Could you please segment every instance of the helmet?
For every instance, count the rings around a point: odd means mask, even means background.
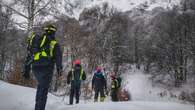
[[[81,61],[80,60],[76,60],[72,63],[75,65],[80,65],[81,63]]]
[[[46,32],[51,31],[56,32],[57,30],[57,29],[54,25],[48,24],[50,25],[46,25],[44,28],[44,29]]]

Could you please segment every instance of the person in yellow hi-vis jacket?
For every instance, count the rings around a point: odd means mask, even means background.
[[[29,43],[31,53],[30,54],[32,62],[32,70],[36,78],[38,83],[36,95],[35,110],[45,110],[46,103],[47,99],[48,90],[52,79],[54,67],[56,64],[57,71],[59,76],[61,76],[62,72],[62,54],[59,43],[56,41],[55,37],[55,33],[57,30],[57,29],[54,25],[50,24],[44,27],[44,31],[45,31],[43,35],[40,35],[33,33],[29,41],[30,45]],[[22,75],[26,78],[30,78],[29,77],[28,73],[27,75]]]
[[[76,104],[80,103],[79,102],[80,91],[81,81],[86,79],[86,75],[85,72],[82,67],[81,64],[80,60],[76,60],[72,63],[74,63],[74,68],[70,71],[69,72],[67,78],[67,83],[70,84],[71,84],[70,96],[69,103],[71,106],[73,103],[73,99],[75,95],[76,100]]]
[[[117,93],[118,95],[119,86],[120,88],[119,81],[118,82],[117,78],[115,75],[111,75],[111,80],[112,78],[111,85],[111,100],[114,101],[119,101],[118,97]]]

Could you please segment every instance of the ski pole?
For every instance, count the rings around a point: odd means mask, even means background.
[[[66,86],[65,91],[62,101],[64,101],[67,89],[67,88]]]
[[[69,91],[69,85],[67,85],[65,89],[65,91],[62,101],[64,101],[67,91],[68,89]]]

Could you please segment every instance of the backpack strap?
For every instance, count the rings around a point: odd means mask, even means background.
[[[40,55],[44,57],[47,57],[48,56],[45,50],[43,49],[45,48],[42,48],[46,41],[46,37],[48,36],[44,35],[41,41],[40,48],[41,49],[40,52],[35,53],[34,56],[34,60],[36,61],[40,59]]]
[[[29,44],[31,47],[34,37],[35,37],[35,33],[34,32],[30,35],[29,40]]]
[[[50,53],[50,57],[53,57],[53,53],[55,46],[57,43],[57,41],[56,40],[52,40],[50,43],[50,49],[49,47]]]
[[[82,79],[84,72],[83,68],[81,68],[80,79],[81,81]]]
[[[44,35],[40,45],[40,48],[42,48],[46,41],[46,35]]]
[[[72,76],[72,80],[76,79],[74,77],[74,69],[71,70]]]
[[[118,83],[117,79],[115,79],[112,81],[111,88],[114,89],[118,88]]]

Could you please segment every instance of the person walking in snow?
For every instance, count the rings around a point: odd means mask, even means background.
[[[45,27],[44,28],[44,34],[40,36],[35,34],[30,38],[30,44],[32,55],[32,70],[36,78],[38,83],[36,95],[35,110],[45,110],[49,86],[52,79],[54,67],[54,64],[56,64],[58,75],[59,76],[61,76],[62,68],[62,53],[60,47],[55,38],[56,27],[53,25],[50,24]],[[26,78],[29,78],[29,75],[22,75]]]
[[[118,101],[119,101],[118,96],[118,91],[120,86],[119,83],[120,83],[117,79],[116,75],[111,75],[111,81],[112,79],[111,84],[111,100],[115,102]]]
[[[92,90],[94,90],[95,91],[94,102],[97,102],[98,101],[99,93],[100,95],[100,101],[103,102],[105,98],[104,90],[107,90],[107,87],[106,80],[102,72],[102,68],[101,67],[97,67],[96,71],[93,76],[92,83]]]
[[[81,64],[80,60],[75,60],[74,63],[74,68],[70,71],[68,72],[67,81],[68,84],[71,84],[70,96],[69,103],[71,106],[73,103],[74,95],[76,99],[76,104],[80,103],[79,102],[80,91],[81,81],[86,79],[86,75],[85,72],[82,67]]]

